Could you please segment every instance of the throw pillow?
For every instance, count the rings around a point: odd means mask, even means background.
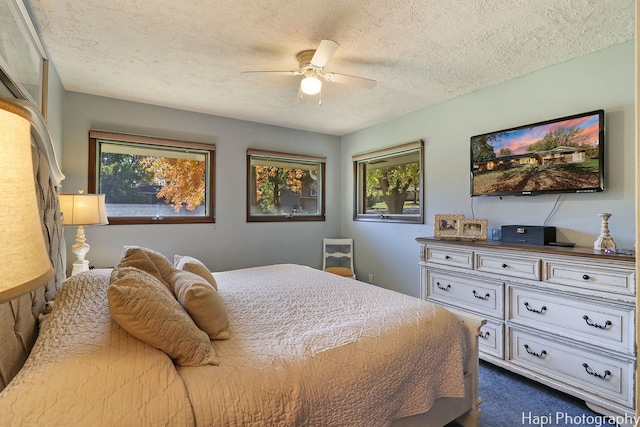
[[[173,264],[164,255],[152,249],[136,246],[124,246],[120,262],[115,267],[135,267],[148,272],[162,280],[168,282],[169,277],[173,270]]]
[[[227,310],[222,300],[214,287],[199,275],[186,271],[175,269],[171,277],[170,282],[173,286],[173,290],[177,300],[188,313],[199,328],[208,334],[209,338],[214,339],[229,339],[229,334],[226,330],[228,323]]]
[[[134,336],[150,345],[163,351],[178,365],[187,366],[218,365],[218,360],[207,334],[200,330],[177,301],[165,284],[151,274],[133,267],[122,267],[114,271],[107,293],[110,315],[121,327]]]
[[[175,268],[197,274],[206,280],[217,290],[217,284],[213,275],[209,269],[199,260],[195,258],[188,256],[174,255],[174,264]]]

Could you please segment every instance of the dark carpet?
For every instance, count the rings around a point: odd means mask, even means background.
[[[483,401],[480,407],[482,411],[480,427],[508,427],[527,426],[550,427],[561,426],[584,427],[615,427],[610,418],[596,413],[589,409],[583,401],[488,363],[480,360],[479,394]],[[452,423],[446,427],[456,427],[458,424]]]

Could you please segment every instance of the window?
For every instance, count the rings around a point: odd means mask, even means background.
[[[324,205],[324,186],[325,158],[254,150],[247,150],[247,222],[284,221],[323,221],[325,212]]]
[[[354,219],[358,220],[423,223],[423,161],[423,141],[419,140],[414,142],[383,150],[353,156],[355,180],[355,187]]]
[[[214,162],[215,146],[207,144],[102,131],[91,130],[89,137],[89,192],[105,194],[106,208],[110,224],[202,223],[214,222]]]

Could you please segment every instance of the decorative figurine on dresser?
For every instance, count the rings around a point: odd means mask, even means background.
[[[607,253],[589,248],[515,244],[488,240],[464,240],[440,238],[417,238],[420,247],[421,297],[456,310],[477,314],[487,318],[487,324],[481,328],[479,358],[584,400],[588,406],[598,413],[617,417],[635,415],[634,379],[636,359],[635,340],[636,307],[635,302],[635,256],[626,254]]]

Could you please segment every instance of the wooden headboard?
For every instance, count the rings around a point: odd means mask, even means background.
[[[64,178],[57,161],[52,141],[44,120],[36,107],[27,101],[11,99],[11,101],[25,108],[31,113],[32,153],[38,203],[42,221],[42,230],[55,272],[54,278],[36,290],[0,305],[0,340],[2,347],[0,354],[0,392],[22,367],[32,348],[38,333],[38,315],[44,311],[46,302],[52,300],[65,279],[66,253],[58,196],[61,182]]]

